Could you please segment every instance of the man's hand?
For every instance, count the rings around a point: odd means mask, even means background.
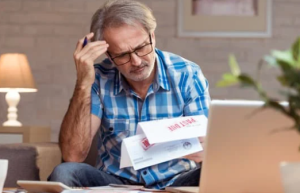
[[[204,149],[206,148],[203,146],[204,144],[205,137],[200,137],[198,138],[203,148],[203,150],[189,155],[182,157],[184,158],[192,160],[196,162],[197,163],[199,163],[203,161]]]
[[[95,60],[101,55],[103,54],[107,51],[108,45],[105,41],[101,41],[89,42],[84,48],[83,46],[84,38],[83,38],[78,41],[74,55],[73,55],[76,67],[77,73],[77,86],[84,88],[92,87],[91,86],[94,81],[95,77],[95,73],[93,65]],[[85,36],[88,40],[92,40],[90,39],[95,35],[92,33],[90,33]]]

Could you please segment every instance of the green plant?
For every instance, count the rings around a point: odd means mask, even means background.
[[[299,113],[300,107],[300,36],[293,44],[290,49],[282,51],[277,50],[271,51],[270,55],[264,57],[260,62],[258,66],[258,72],[261,70],[262,65],[266,63],[271,66],[276,67],[280,69],[280,73],[277,77],[277,80],[285,90],[280,92],[288,103],[288,107],[284,107],[277,99],[270,97],[267,93],[263,88],[261,83],[259,79],[259,73],[257,78],[252,78],[249,74],[243,73],[241,71],[235,57],[232,55],[229,56],[229,65],[231,69],[231,73],[225,73],[222,78],[217,84],[218,87],[225,87],[238,84],[244,87],[250,87],[254,89],[258,93],[260,98],[265,102],[263,108],[273,108],[281,112],[293,120],[294,126],[290,129],[296,129],[300,134],[300,117]]]

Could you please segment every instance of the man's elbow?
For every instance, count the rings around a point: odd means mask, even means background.
[[[64,153],[62,150],[62,157],[64,162],[75,162],[80,163],[84,162],[84,161],[86,157],[86,155],[84,154],[72,152]]]

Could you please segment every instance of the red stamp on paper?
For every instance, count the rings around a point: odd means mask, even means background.
[[[147,150],[155,144],[150,144],[147,138],[146,137],[141,140],[141,145],[145,151]]]

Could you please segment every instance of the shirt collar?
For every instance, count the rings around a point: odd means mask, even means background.
[[[164,60],[163,61],[163,57],[160,56],[161,53],[162,52],[157,49],[155,49],[156,51],[156,59],[157,67],[156,65],[157,71],[156,76],[156,80],[154,85],[157,84],[162,88],[165,90],[169,91],[170,89],[170,85],[168,77],[166,70],[166,66]]]
[[[170,89],[170,85],[166,71],[166,67],[165,67],[163,59],[159,54],[160,51],[157,49],[155,49],[156,61],[156,78],[154,79],[153,86],[154,90],[158,90],[160,86],[163,90],[169,91]],[[116,95],[120,94],[123,89],[126,92],[130,92],[129,90],[130,88],[124,77],[118,70],[115,77],[114,86],[114,95]]]

